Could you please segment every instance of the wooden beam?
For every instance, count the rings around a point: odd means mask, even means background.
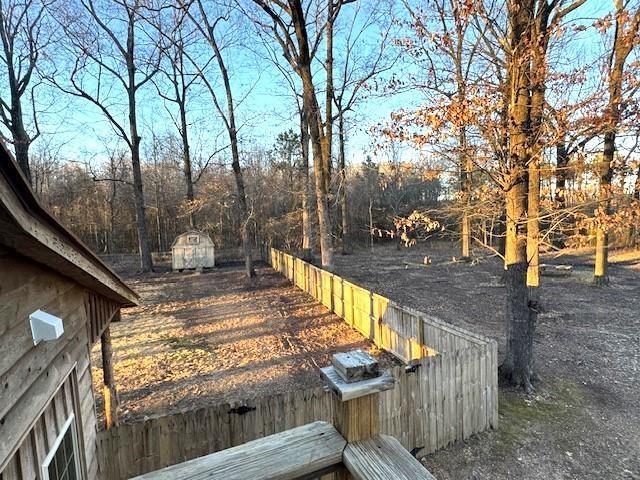
[[[355,351],[337,353],[332,356],[332,364],[335,370],[342,379],[347,383],[351,383],[372,378],[378,377],[380,373],[378,361],[370,355],[360,350],[353,350]]]
[[[325,422],[316,422],[272,435],[212,454],[139,476],[134,480],[172,480],[176,479],[187,480],[203,479],[216,480],[265,480],[269,479],[288,480],[304,478],[315,478],[321,474],[328,473],[341,467],[342,455],[346,442],[333,426]]]
[[[111,340],[110,327],[106,327],[101,336],[102,367],[103,369],[103,387],[104,405],[105,427],[108,430],[113,426],[118,424],[118,415],[117,413],[118,403],[116,387],[114,375],[113,354],[113,349]]]
[[[377,362],[373,358],[361,351],[353,351],[343,354],[334,356],[333,361],[338,367],[332,366],[321,368],[321,372],[328,382],[330,387],[336,396],[334,421],[337,429],[348,442],[358,441],[377,435],[380,430],[379,407],[379,392],[393,388],[395,380],[391,374],[384,372],[376,378],[370,378],[349,383],[339,374],[338,369],[343,372],[344,377],[362,377],[368,371],[377,370]]]
[[[392,437],[385,435],[381,435],[365,440],[347,444],[343,454],[343,462],[354,480],[435,480],[434,476],[415,458],[403,448],[399,441]]]

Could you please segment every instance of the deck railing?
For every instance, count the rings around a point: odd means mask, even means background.
[[[412,480],[436,480],[420,462],[408,453],[395,438],[380,434],[379,413],[379,393],[395,388],[393,377],[379,368],[377,360],[360,350],[333,355],[332,365],[321,369],[331,389],[336,410],[333,425],[325,422],[316,422],[256,440],[225,450],[142,475],[133,480],[195,480],[207,478],[213,480],[288,480],[303,479]]]

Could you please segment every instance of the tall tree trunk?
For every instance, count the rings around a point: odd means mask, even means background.
[[[303,89],[303,104],[306,111],[310,129],[310,135],[314,164],[315,183],[322,266],[325,270],[333,271],[333,252],[330,223],[327,186],[327,172],[324,167],[327,161],[326,141],[324,137],[321,120],[321,115],[312,78],[311,64],[304,12],[300,0],[291,0],[291,15],[299,48],[298,52],[299,58],[298,72],[301,78]]]
[[[183,100],[179,104],[181,125],[180,132],[182,142],[183,164],[183,168],[186,191],[186,196],[189,207],[189,223],[191,228],[197,228],[196,217],[194,210],[194,188],[192,174],[192,165],[190,153],[190,148],[188,136],[188,127],[186,115],[186,107]]]
[[[252,256],[252,250],[250,230],[250,226],[251,216],[249,212],[246,196],[243,175],[240,163],[240,159],[235,118],[235,107],[228,72],[215,38],[213,27],[209,26],[209,40],[214,52],[224,84],[227,103],[227,112],[226,125],[231,145],[232,159],[232,167],[234,174],[236,186],[236,191],[240,209],[241,219],[241,232],[243,249],[243,253],[245,260],[245,273],[248,278],[254,277],[255,273]],[[204,10],[200,4],[204,16]]]
[[[340,191],[341,224],[342,248],[342,253],[347,254],[351,252],[348,212],[347,189],[347,176],[346,167],[345,144],[345,135],[344,114],[340,112],[339,123],[339,160],[340,186],[339,193]]]
[[[467,147],[467,128],[465,124],[459,127],[458,143],[459,155],[460,187],[462,195],[463,212],[462,212],[460,229],[461,237],[461,258],[467,260],[471,258],[471,224],[469,213],[472,190],[472,174],[473,166],[471,158],[468,154]],[[456,21],[455,72],[458,102],[462,104],[466,101],[466,93],[467,87],[465,75],[463,73],[463,60],[464,42],[466,29],[461,21]]]
[[[326,35],[326,60],[325,64],[326,76],[326,91],[325,106],[326,110],[325,119],[324,151],[324,161],[323,168],[325,172],[325,191],[330,195],[331,183],[333,135],[333,104],[334,96],[333,73],[333,56],[334,18],[335,6],[333,0],[327,0],[327,20],[325,29]]]
[[[507,295],[507,341],[505,358],[499,370],[500,376],[510,384],[530,390],[533,365],[533,340],[536,318],[535,311],[529,308],[529,297],[526,284],[527,266],[526,235],[526,218],[528,193],[527,166],[530,143],[530,100],[529,89],[530,67],[528,50],[530,46],[534,7],[534,0],[528,0],[521,2],[510,0],[508,4],[510,29],[510,44],[511,56],[508,67],[510,71],[509,108],[509,172],[506,189],[506,211],[505,280]]]
[[[147,224],[140,159],[140,146],[141,138],[138,133],[137,124],[136,101],[136,69],[134,61],[134,25],[135,17],[130,11],[129,16],[126,60],[128,80],[127,88],[128,100],[128,112],[130,132],[130,142],[133,182],[134,199],[136,214],[136,221],[138,233],[138,242],[141,268],[141,272],[148,272],[153,270],[153,266]]]
[[[42,20],[46,17],[45,10],[47,6],[45,2],[30,2],[0,1],[0,44],[2,60],[6,68],[5,77],[10,99],[0,96],[0,121],[10,133],[14,147],[16,161],[29,183],[33,184],[29,160],[29,149],[31,144],[39,135],[37,112],[33,110],[35,132],[32,137],[26,130],[23,116],[22,99],[23,95],[37,87],[37,83],[33,85],[34,73],[37,69],[38,62],[44,55],[44,49],[46,42],[42,43],[43,37],[50,37],[43,32],[48,28]],[[35,102],[31,105],[35,109]]]
[[[558,209],[562,210],[566,208],[567,202],[566,194],[567,184],[569,156],[566,144],[563,139],[556,144],[556,170],[555,175],[556,179],[555,200],[558,205]]]
[[[614,38],[609,66],[608,104],[602,163],[600,167],[599,208],[604,217],[596,220],[596,248],[594,278],[594,283],[598,285],[608,284],[609,280],[607,275],[608,263],[608,236],[606,224],[606,217],[611,214],[611,204],[613,165],[616,147],[616,137],[621,115],[623,72],[626,60],[636,42],[636,38],[640,25],[640,8],[636,7],[634,12],[625,11],[625,3],[621,0],[615,0],[616,12],[616,22]],[[630,25],[625,29],[626,22]]]
[[[506,193],[506,219],[505,256],[506,270],[504,275],[507,297],[506,313],[507,317],[507,341],[506,356],[499,370],[502,378],[512,385],[521,386],[527,390],[531,388],[531,379],[533,363],[533,338],[535,327],[535,312],[531,311],[528,304],[529,294],[526,284],[527,263],[526,258],[526,235],[524,231],[528,184],[524,171],[519,174],[515,184]]]
[[[507,67],[505,74],[505,78],[501,79],[500,87],[501,93],[504,99],[502,107],[500,111],[500,120],[501,132],[499,146],[496,155],[503,165],[508,165],[510,161],[510,134],[510,118],[509,114],[510,110],[510,101],[509,103],[511,84],[511,73]],[[507,265],[506,257],[507,234],[507,221],[506,202],[504,202],[500,213],[497,230],[499,236],[498,245],[498,251],[504,257],[503,272],[499,282],[505,284]]]
[[[529,289],[530,303],[529,301],[530,308],[536,308],[539,301],[539,254],[540,232],[540,180],[539,157],[537,154],[529,160],[528,177],[527,221],[527,285]]]
[[[302,158],[300,164],[300,179],[301,183],[300,187],[302,212],[302,231],[303,235],[302,248],[302,259],[310,263],[313,259],[313,235],[311,221],[311,211],[309,198],[309,126],[305,110],[301,107],[299,112],[300,118],[300,128],[301,150]]]
[[[153,270],[153,266],[146,217],[146,208],[144,198],[143,185],[140,161],[140,143],[141,139],[137,130],[136,105],[135,94],[133,87],[129,89],[129,114],[131,159],[132,165],[134,199],[136,215],[136,222],[138,233],[138,242],[141,270],[143,272],[148,272]],[[130,85],[133,85],[135,80],[133,66],[131,66],[129,74],[130,76]]]
[[[556,182],[554,199],[557,205],[557,209],[562,212],[564,211],[567,205],[567,186],[568,170],[569,156],[567,146],[563,137],[556,145],[556,165],[555,178]],[[568,222],[564,222],[560,225],[561,229],[560,234],[556,236],[556,239],[555,243],[558,248],[565,248],[564,236],[566,234],[562,231],[562,227],[569,228]]]
[[[31,183],[32,181],[29,160],[29,148],[31,143],[31,139],[25,129],[22,117],[22,111],[19,97],[12,101],[15,102],[11,109],[11,131],[15,154],[17,163],[27,179]]]
[[[243,176],[239,158],[239,153],[237,143],[237,135],[235,127],[235,122],[233,122],[233,127],[229,131],[232,149],[232,166],[234,173],[237,193],[240,205],[240,211],[242,220],[242,237],[243,253],[245,260],[245,273],[248,278],[255,277],[255,271],[253,266],[252,251],[250,233],[250,217],[247,204]]]
[[[187,94],[190,83],[185,79],[184,62],[185,55],[183,39],[181,36],[179,40],[176,44],[177,51],[176,58],[172,60],[173,77],[171,80],[174,86],[175,100],[178,106],[180,115],[180,125],[178,129],[182,142],[183,169],[187,200],[189,211],[189,224],[192,229],[197,228],[196,217],[193,204],[194,200],[194,187],[192,175],[192,164],[190,152],[189,135],[187,116]]]
[[[0,32],[2,39],[4,56],[7,68],[7,82],[9,87],[11,100],[10,111],[10,122],[5,119],[5,124],[10,131],[12,136],[16,160],[18,164],[28,181],[32,182],[29,160],[29,148],[32,141],[25,128],[24,124],[19,79],[21,63],[18,63],[18,72],[16,75],[14,60],[14,45],[16,33],[9,32],[4,22],[0,21]],[[4,18],[4,11],[0,16]]]
[[[471,159],[467,153],[466,127],[461,127],[459,137],[460,159],[459,161],[461,170],[461,185],[463,208],[463,212],[461,218],[461,257],[466,260],[471,258],[472,239],[471,234],[471,221],[469,215],[470,204],[472,191],[472,176],[473,164]]]
[[[536,16],[536,28],[533,33],[533,52],[531,56],[531,71],[530,75],[531,87],[530,110],[530,128],[528,142],[528,155],[526,160],[528,164],[527,232],[527,284],[529,291],[529,308],[533,316],[538,309],[539,301],[539,259],[540,237],[540,189],[541,185],[540,172],[542,149],[542,125],[545,101],[546,55],[548,34],[547,30],[549,9],[543,7]]]
[[[615,149],[615,132],[611,131],[605,133],[603,153],[600,169],[599,190],[599,208],[605,216],[611,213],[610,201],[611,193],[611,183],[613,174],[612,163],[614,159]],[[608,235],[606,227],[601,219],[596,222],[596,242],[594,276],[594,283],[597,285],[605,285],[609,283],[608,272]]]

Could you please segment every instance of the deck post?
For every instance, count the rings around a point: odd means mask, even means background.
[[[340,432],[347,442],[354,442],[367,439],[380,433],[379,408],[379,393],[373,393],[362,397],[346,401],[338,401],[336,405],[334,426]]]
[[[380,433],[379,405],[379,392],[393,388],[395,379],[388,373],[380,371],[377,360],[361,350],[356,350],[350,352],[334,354],[331,366],[320,369],[336,396],[335,415],[334,423],[336,428],[349,443],[368,439]]]
[[[108,325],[101,336],[101,349],[102,357],[103,379],[104,412],[105,418],[105,429],[109,429],[113,426],[118,424],[118,417],[117,412],[118,402],[114,375],[113,358],[113,349],[111,341],[110,327]],[[119,312],[115,315],[120,316]]]

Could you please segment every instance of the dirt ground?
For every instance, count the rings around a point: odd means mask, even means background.
[[[244,280],[241,265],[222,267],[200,274],[194,272],[174,273],[161,266],[160,272],[146,275],[130,275],[136,264],[119,264],[114,267],[141,296],[141,306],[123,310],[122,321],[111,326],[114,351],[115,377],[121,403],[120,419],[124,421],[197,408],[205,405],[238,400],[323,384],[317,368],[329,365],[331,356],[334,352],[361,348],[378,357],[385,368],[397,362],[389,355],[379,351],[360,335],[306,294],[290,285],[286,279],[267,267],[257,267],[257,281],[249,287]],[[102,379],[100,346],[99,341],[92,353],[93,377],[97,399],[99,416],[102,411],[101,385]]]
[[[563,278],[543,277],[541,289],[545,310],[539,317],[534,345],[537,369],[541,377],[534,394],[528,395],[500,387],[500,427],[496,431],[486,432],[426,457],[424,463],[439,480],[458,479],[640,479],[640,255],[636,254],[612,256],[615,262],[610,271],[611,287],[603,288],[591,285],[592,256],[583,254],[543,260],[547,262],[574,264],[574,274]],[[442,242],[433,242],[398,251],[394,246],[384,246],[336,258],[338,273],[402,303],[436,315],[445,320],[497,339],[501,355],[505,343],[504,324],[505,291],[499,282],[502,265],[496,258],[489,258],[475,265],[451,262],[456,246]],[[419,265],[427,254],[434,263],[426,267]]]

